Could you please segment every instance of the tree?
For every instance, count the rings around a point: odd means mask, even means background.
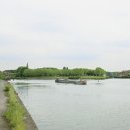
[[[63,70],[68,70],[68,67],[63,67]]]
[[[105,72],[106,74],[105,70],[99,67],[98,66],[95,70],[95,75],[98,76],[104,76]]]
[[[24,75],[23,76],[24,70],[29,69],[27,67],[21,66],[22,67],[18,67],[18,69],[16,71],[16,77],[23,77]]]
[[[5,77],[4,73],[0,71],[0,79],[5,79]]]

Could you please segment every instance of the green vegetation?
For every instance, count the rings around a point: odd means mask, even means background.
[[[23,66],[19,67],[16,71],[16,77],[24,77],[24,71],[29,68],[25,67],[21,67]]]
[[[62,78],[77,79],[81,78],[86,79],[98,79],[115,78],[130,78],[130,70],[119,72],[108,72],[103,69],[99,67],[95,68],[97,69],[78,68],[70,69],[67,67],[63,67],[63,69],[51,68],[45,68],[29,69],[28,64],[25,66],[21,66],[19,67],[15,70],[6,70],[3,72],[0,71],[0,79],[7,79],[5,80],[12,79],[16,79],[33,78],[49,79],[58,78],[56,77]]]
[[[95,70],[96,77],[97,76],[102,76],[106,73],[105,70],[101,69],[103,68],[97,67]]]
[[[68,79],[80,79],[82,77],[78,76],[69,76]]]
[[[7,110],[4,115],[5,115],[5,117],[9,122],[11,129],[12,130],[26,130],[25,124],[24,121],[24,109],[20,103],[19,102],[16,95],[14,90],[12,86],[9,84],[7,84],[5,88],[6,94],[7,92],[8,100],[8,105]]]
[[[23,77],[46,77],[44,76],[49,77],[67,77],[71,79],[78,79],[82,77],[86,78],[89,77],[89,78],[92,77],[92,79],[95,75],[95,77],[99,77],[103,78],[105,77],[105,73],[106,73],[103,69],[99,68],[96,68],[96,70],[85,69],[81,68],[71,69],[66,68],[68,69],[64,69],[48,68],[41,68],[37,69],[25,69],[23,73]]]
[[[130,78],[130,70],[126,70],[128,71],[115,72],[107,72],[107,75],[112,78]]]
[[[11,87],[9,86],[11,85],[6,85],[4,90],[5,92],[9,92]]]
[[[9,76],[7,77],[18,78],[42,78],[47,77],[45,78],[49,77],[47,78],[54,77],[64,77],[72,79],[78,79],[82,77],[82,78],[97,79],[97,78],[102,79],[106,77],[106,71],[103,69],[99,67],[98,66],[95,70],[84,68],[80,68],[68,69],[68,67],[63,67],[63,69],[51,68],[41,68],[33,69],[29,69],[27,65],[27,67],[21,66],[23,67],[20,67],[16,70],[5,71],[7,72],[5,73]]]
[[[5,77],[4,73],[0,71],[0,79],[5,79]]]
[[[109,78],[108,76],[82,76],[81,79],[92,79],[97,80],[101,80]]]

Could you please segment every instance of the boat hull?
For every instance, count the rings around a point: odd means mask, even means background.
[[[84,80],[77,81],[65,79],[56,79],[55,81],[56,83],[60,83],[73,84],[82,85],[86,85],[88,83]]]

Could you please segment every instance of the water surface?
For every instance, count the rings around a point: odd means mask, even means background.
[[[85,85],[61,84],[55,83],[54,80],[14,80],[13,82],[14,86],[20,97],[32,116],[38,126],[39,130],[130,130],[130,79],[107,79],[109,80],[104,80],[99,83],[94,80],[88,81],[88,85],[83,86]]]

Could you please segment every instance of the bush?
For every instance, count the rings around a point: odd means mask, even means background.
[[[10,87],[11,86],[7,85],[4,90],[5,91],[7,92],[10,91]]]

